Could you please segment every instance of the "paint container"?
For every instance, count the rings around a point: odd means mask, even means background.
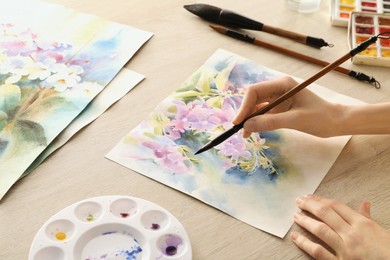
[[[348,30],[348,34],[349,44],[351,49],[357,47],[362,42],[377,34],[385,32],[390,32],[390,16],[385,14],[380,14],[365,12],[351,12]],[[364,51],[354,56],[352,60],[353,64],[360,64],[390,67],[390,39],[378,39],[376,43],[370,46]]]
[[[346,27],[348,27],[348,23],[352,12],[367,12],[380,14],[385,13],[390,13],[390,0],[331,0],[331,19],[332,25]]]
[[[321,0],[286,0],[286,4],[289,8],[299,12],[302,13],[309,13],[317,11],[320,8]]]
[[[192,259],[192,250],[188,235],[178,220],[166,210],[151,202],[134,197],[122,196],[105,196],[88,199],[78,202],[62,210],[48,220],[41,228],[36,235],[31,246],[29,254],[29,260],[49,259],[54,260],[77,259],[89,260],[94,259],[159,259],[163,260],[176,259]]]

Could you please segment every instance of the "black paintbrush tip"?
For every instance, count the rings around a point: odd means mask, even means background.
[[[212,146],[210,142],[209,144],[207,144],[196,152],[193,154],[196,155],[202,153],[208,150],[213,147],[213,144]]]
[[[211,141],[195,153],[195,155],[199,154],[212,148],[218,145],[230,137],[242,128],[245,121],[235,126],[224,132]]]
[[[222,10],[222,9],[211,5],[203,4],[193,4],[189,5],[184,5],[184,8],[190,12],[200,17],[201,18],[213,23],[218,23],[219,21],[219,15]]]

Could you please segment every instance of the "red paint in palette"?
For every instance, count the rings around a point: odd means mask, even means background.
[[[158,230],[160,227],[160,225],[156,223],[152,223],[151,228],[153,230]]]
[[[377,3],[373,2],[362,2],[361,5],[367,7],[377,7]]]
[[[382,46],[386,47],[390,47],[390,39],[380,39],[380,42]],[[380,33],[390,33],[390,27],[380,27],[379,30]]]
[[[388,18],[380,17],[378,22],[379,24],[379,25],[383,26],[381,25],[386,26],[390,26],[390,18]],[[390,31],[390,28],[389,29]]]
[[[126,218],[129,217],[130,214],[128,213],[120,213],[120,215],[122,218]]]
[[[355,22],[361,24],[374,24],[374,22],[373,17],[369,16],[356,16],[355,18]]]
[[[357,25],[355,29],[356,31],[356,33],[362,34],[366,34],[373,35],[374,33],[374,27],[369,27]]]

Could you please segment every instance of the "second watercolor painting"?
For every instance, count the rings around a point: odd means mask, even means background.
[[[272,132],[251,134],[250,138],[243,139],[241,131],[221,144],[199,155],[193,155],[197,150],[216,136],[232,126],[231,122],[241,103],[246,86],[253,83],[270,80],[285,75],[257,64],[252,61],[224,50],[218,50],[173,93],[159,104],[150,116],[124,137],[106,157],[133,170],[192,196],[246,223],[279,237],[284,237],[292,224],[292,216],[297,209],[294,203],[295,197],[314,192],[335,161],[350,137],[348,136],[324,139],[291,130],[280,130]],[[339,102],[360,103],[358,101],[318,86],[310,86],[312,90],[325,98]]]

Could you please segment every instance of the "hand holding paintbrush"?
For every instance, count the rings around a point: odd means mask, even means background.
[[[379,36],[374,36],[369,39],[361,44],[357,47],[341,57],[339,59],[328,65],[318,72],[309,78],[288,91],[275,100],[271,103],[267,105],[256,111],[240,123],[234,126],[214,139],[199,150],[194,154],[198,154],[208,150],[217,145],[221,143],[240,130],[244,125],[247,120],[251,118],[265,113],[269,111],[278,105],[290,98],[297,93],[302,90],[315,81],[347,60],[354,56],[358,53],[364,50],[373,43],[375,43],[378,37],[382,38],[381,34],[377,35]]]

